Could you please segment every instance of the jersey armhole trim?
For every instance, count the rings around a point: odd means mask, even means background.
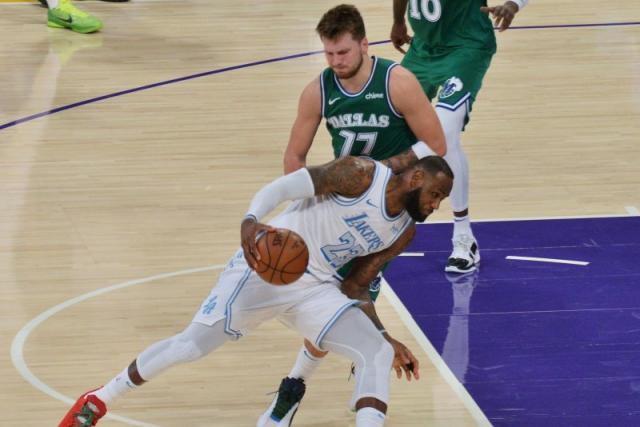
[[[410,225],[414,223],[413,219],[409,216],[407,215],[405,222],[400,230],[397,234],[395,238],[390,242],[389,246],[393,245],[398,239],[407,229]]]
[[[392,174],[391,168],[387,168],[386,174],[382,188],[381,195],[380,208],[382,215],[385,220],[389,222],[393,222],[400,218],[403,215],[404,211],[400,213],[394,217],[389,216],[386,211],[386,189]]]
[[[324,71],[319,75],[321,94],[321,116],[326,119],[325,108],[325,95],[324,76],[325,72]]]
[[[400,64],[393,62],[395,63],[391,64],[387,70],[385,78],[385,89],[388,106],[394,115],[399,118],[403,118],[403,116],[399,113],[397,111],[394,107],[391,98],[389,84],[390,86],[390,77],[392,69],[398,65]]]

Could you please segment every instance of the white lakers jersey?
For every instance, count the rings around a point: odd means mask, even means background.
[[[391,170],[379,162],[375,162],[375,170],[373,180],[369,188],[361,195],[355,198],[349,198],[334,194],[319,196],[293,202],[284,212],[269,222],[270,225],[290,229],[301,235],[307,244],[309,252],[309,261],[307,273],[322,281],[332,280],[332,277],[342,279],[337,272],[339,268],[354,258],[381,251],[389,247],[414,221],[406,211],[394,217],[389,216],[386,211],[385,194],[387,185],[392,174]]]

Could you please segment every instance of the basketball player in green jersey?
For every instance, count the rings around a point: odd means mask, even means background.
[[[445,158],[455,173],[454,185],[450,198],[454,214],[453,249],[444,270],[451,273],[467,273],[475,270],[480,260],[479,248],[471,228],[468,209],[469,176],[467,159],[460,142],[462,132],[469,119],[470,112],[496,49],[496,40],[492,23],[488,14],[493,14],[498,31],[504,31],[510,26],[515,14],[525,6],[528,0],[507,0],[502,6],[488,7],[486,0],[393,0],[394,23],[391,32],[391,40],[395,48],[404,53],[403,44],[411,43],[401,64],[415,74],[430,100],[436,99],[436,111],[446,136],[447,152]],[[405,12],[413,31],[413,37],[409,36],[405,20]]]
[[[284,172],[288,174],[305,166],[307,154],[323,117],[330,134],[335,157],[351,156],[367,156],[379,161],[396,155],[395,159],[386,163],[396,174],[423,156],[435,154],[442,156],[446,153],[444,135],[436,114],[415,76],[400,65],[388,60],[368,55],[368,46],[363,19],[355,6],[341,5],[326,12],[316,28],[323,44],[328,67],[304,89],[300,97],[297,116],[293,125],[284,158]],[[277,394],[271,405],[258,421],[257,426],[289,426],[306,389],[304,380],[309,378],[326,354],[305,340],[305,344],[300,350],[295,364],[287,378],[283,379]],[[371,289],[371,296],[374,301],[379,289]],[[349,268],[343,269],[339,272],[344,278]],[[373,284],[379,286],[379,280]]]

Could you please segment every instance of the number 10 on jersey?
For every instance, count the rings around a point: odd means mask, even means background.
[[[409,11],[411,18],[419,20],[424,16],[425,19],[431,22],[436,22],[440,19],[442,11],[440,0],[410,0]],[[420,4],[418,8],[418,3]]]

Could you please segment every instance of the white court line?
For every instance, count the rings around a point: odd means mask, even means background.
[[[638,210],[638,208],[634,206],[626,206],[625,209],[629,214],[630,215],[636,216],[640,216],[640,210]]]
[[[37,389],[54,398],[70,405],[74,404],[76,400],[62,394],[43,382],[31,372],[25,361],[23,352],[25,343],[29,335],[36,327],[55,314],[74,305],[94,297],[113,291],[166,278],[207,271],[219,269],[224,267],[224,265],[214,265],[210,266],[188,269],[169,273],[165,273],[152,276],[145,278],[132,280],[92,291],[65,301],[41,313],[30,321],[17,333],[12,342],[11,349],[11,355],[12,363],[23,378]],[[110,413],[105,417],[135,426],[148,427],[159,427],[156,425],[144,422]]]
[[[579,219],[602,218],[616,218],[634,216],[637,214],[611,214],[609,215],[595,214],[593,215],[560,216],[537,217],[507,218],[479,219],[473,219],[471,223],[490,222],[502,222],[525,221],[547,220],[566,219]],[[424,223],[415,223],[418,225],[441,224],[452,224],[452,220],[442,220],[432,221],[430,220]]]
[[[526,261],[541,262],[555,263],[576,265],[583,266],[589,265],[589,262],[581,261],[570,260],[560,259],[547,258],[535,257],[513,256],[506,256],[505,259],[510,260]]]
[[[420,257],[424,256],[424,253],[422,252],[404,252],[399,255],[399,256],[408,257]]]
[[[381,292],[393,307],[405,325],[422,348],[445,381],[452,389],[467,409],[478,426],[487,427],[491,427],[492,425],[486,416],[465,388],[454,375],[419,327],[404,305],[386,280],[382,277],[382,283]]]

